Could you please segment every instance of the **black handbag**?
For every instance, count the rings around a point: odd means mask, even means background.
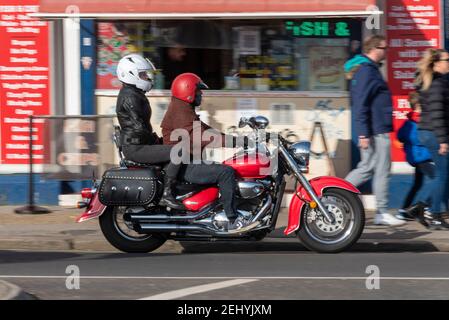
[[[139,169],[115,168],[105,171],[99,189],[99,200],[103,205],[112,206],[140,206],[150,204],[156,196],[158,179],[156,170],[151,168]]]

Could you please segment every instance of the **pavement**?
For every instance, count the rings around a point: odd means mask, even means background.
[[[118,252],[103,237],[97,219],[81,223],[75,223],[76,217],[82,213],[83,209],[73,209],[64,207],[52,206],[48,207],[52,212],[48,214],[15,214],[13,206],[0,206],[0,249],[39,250],[65,250],[107,252]],[[364,232],[359,242],[355,245],[354,250],[361,249],[399,251],[449,252],[449,231],[431,231],[416,222],[409,222],[403,226],[395,228],[375,226],[372,223],[374,215],[374,211],[366,211],[367,220]],[[294,235],[286,238],[283,233],[288,220],[288,208],[283,208],[280,213],[275,231],[267,236],[263,241],[265,244],[269,243],[276,247],[288,246],[300,242]],[[199,243],[167,241],[164,245],[155,252],[160,253],[187,253],[212,245],[204,242]],[[240,242],[225,243],[226,247],[238,247],[244,245]],[[257,245],[257,241],[250,245]],[[213,246],[220,246],[219,242]]]
[[[52,257],[61,253],[64,257],[91,256],[98,254],[104,254],[106,261],[116,259],[123,261],[129,255],[120,253],[105,240],[101,233],[97,219],[82,223],[75,223],[76,217],[81,214],[83,210],[52,206],[48,207],[52,212],[48,214],[30,214],[26,215],[14,213],[15,206],[1,206],[0,211],[0,270],[2,265],[7,267],[1,274],[5,275],[11,267],[10,257],[14,261],[23,255],[32,262],[40,263],[47,260],[48,255]],[[395,228],[374,226],[372,223],[374,215],[374,211],[368,211],[365,229],[360,240],[349,250],[348,254],[354,254],[361,257],[368,254],[387,254],[391,255],[409,253],[439,254],[449,252],[449,231],[430,231],[416,222],[410,222],[403,226]],[[285,255],[288,259],[290,252],[302,254],[308,253],[295,236],[285,237],[283,232],[288,219],[288,212],[285,207],[280,214],[275,231],[260,242],[228,242],[224,243],[182,242],[169,241],[153,253],[138,257],[163,257],[180,259],[184,256],[192,256],[204,258],[207,264],[208,255],[219,256],[226,260],[226,256],[240,254],[248,257],[254,255],[255,260],[260,260],[260,254],[266,253],[268,257],[272,255]],[[32,299],[34,296],[28,295],[19,288],[0,279],[0,299]],[[25,285],[32,280],[21,279],[19,285]],[[316,255],[319,256],[328,256],[331,260],[342,255]],[[168,275],[166,271],[162,268],[163,275]],[[53,263],[59,259],[51,258]],[[182,280],[188,284],[190,279]],[[39,281],[34,279],[33,286]],[[98,262],[102,258],[93,258]],[[203,283],[206,279],[202,279],[199,284]],[[177,270],[172,274],[180,274]],[[449,288],[444,285],[444,291]],[[174,260],[169,262],[178,264]],[[47,266],[42,270],[49,270]],[[349,264],[353,258],[348,259]],[[303,278],[302,282],[309,280]]]

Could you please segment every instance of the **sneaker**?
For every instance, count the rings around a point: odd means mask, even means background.
[[[397,214],[394,216],[398,219],[406,221],[412,221],[416,219],[406,211],[408,210],[400,209],[399,209]]]
[[[398,211],[405,213],[404,216],[406,217],[410,217],[412,220],[417,219],[423,215],[427,205],[426,204],[426,203],[420,201],[412,206],[409,207]]]
[[[444,219],[441,215],[436,215],[429,212],[424,213],[424,217],[427,221],[428,225],[428,229],[435,230],[445,230],[449,229],[449,225]]]
[[[388,213],[382,213],[384,214],[379,213],[381,214],[376,214],[374,221],[374,224],[377,225],[396,226],[400,226],[405,224],[406,222],[403,220],[398,219],[392,215]]]
[[[418,222],[427,228],[429,227],[429,225],[428,221],[432,219],[431,217],[432,215],[427,207],[426,209],[425,207],[425,211],[421,214],[416,216],[415,218],[417,222]]]

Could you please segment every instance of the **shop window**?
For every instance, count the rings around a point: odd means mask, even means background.
[[[329,19],[327,20],[224,20],[140,21],[98,22],[97,27],[98,40],[97,85],[99,89],[117,89],[121,86],[115,76],[116,65],[121,57],[130,53],[140,53],[151,59],[158,69],[155,86],[156,89],[169,89],[174,78],[179,74],[185,72],[195,72],[214,90],[299,91],[345,91],[348,83],[344,80],[343,65],[346,60],[360,51],[361,23],[358,19]]]

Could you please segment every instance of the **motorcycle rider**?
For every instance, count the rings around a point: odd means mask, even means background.
[[[202,122],[195,111],[195,107],[200,106],[202,99],[202,89],[208,89],[207,85],[202,81],[200,77],[192,73],[184,73],[177,76],[173,82],[171,88],[172,97],[166,113],[161,124],[163,139],[163,143],[167,145],[175,145],[180,141],[174,141],[169,138],[173,131],[179,129],[184,129],[188,132],[190,139],[190,146],[191,150],[195,149],[195,145],[200,145],[201,152],[206,146],[217,147],[225,147],[227,141],[232,141],[230,146],[234,147],[238,144],[235,136],[226,135]],[[237,187],[234,169],[228,166],[216,163],[210,164],[189,164],[185,166],[184,178],[187,182],[198,184],[218,184],[220,191],[220,199],[229,222],[228,227],[228,231],[252,227],[247,221],[238,215],[235,202],[235,194]],[[204,131],[208,130],[210,140],[195,141],[193,133],[195,129],[199,129],[202,137]],[[244,146],[248,146],[248,140],[245,136]],[[222,141],[219,144],[212,142]]]
[[[169,162],[165,167],[163,196],[158,205],[169,207],[178,210],[185,210],[184,205],[173,197],[172,189],[175,182],[181,165],[170,162],[170,155],[171,147],[167,145],[162,145],[162,140],[153,130],[150,120],[152,112],[150,105],[145,93],[152,90],[155,68],[151,61],[136,54],[131,54],[123,57],[119,62],[117,68],[117,76],[123,85],[119,93],[116,107],[116,111],[121,130],[121,141],[123,153],[127,159],[140,163],[157,164]]]

